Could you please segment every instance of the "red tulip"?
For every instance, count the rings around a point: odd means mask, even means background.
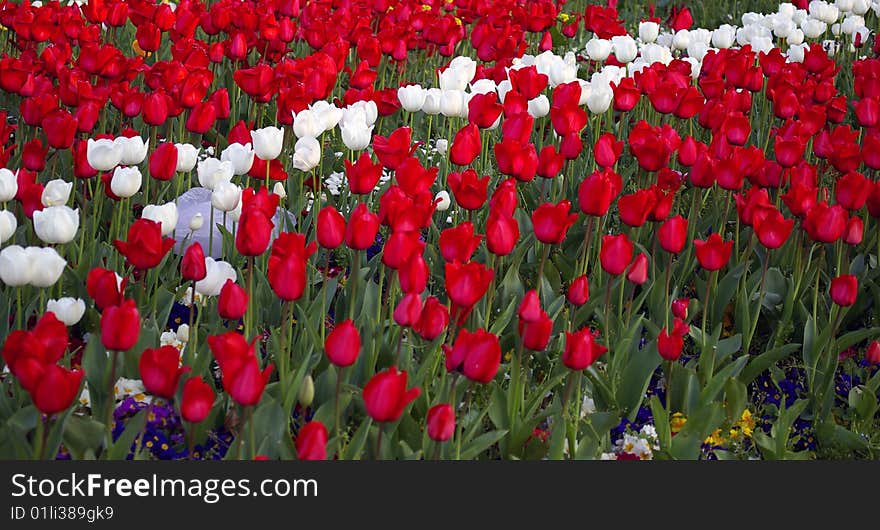
[[[595,171],[580,183],[578,190],[578,200],[580,209],[584,214],[600,217],[606,214],[611,204],[620,192],[623,186],[621,176],[609,169],[601,171]]]
[[[513,216],[494,211],[490,211],[487,221],[486,228],[486,241],[487,249],[492,253],[499,256],[507,255],[511,253],[519,240],[520,236],[519,227],[516,220]]]
[[[32,331],[14,330],[5,339],[2,350],[2,356],[8,368],[26,390],[32,391],[45,370],[46,366],[56,363],[63,356],[68,344],[68,333],[67,328],[52,312],[46,312],[39,320]]]
[[[418,321],[422,310],[422,302],[418,293],[411,292],[406,294],[398,303],[393,313],[394,322],[403,327],[411,327]]]
[[[562,358],[563,363],[569,370],[578,371],[586,369],[602,355],[607,352],[607,348],[595,342],[595,336],[589,328],[583,328],[575,332],[566,332],[566,338],[565,349]]]
[[[854,304],[858,293],[858,282],[856,276],[851,274],[846,274],[835,277],[832,281],[830,288],[830,294],[833,302],[838,305],[846,307]]]
[[[426,288],[428,279],[430,272],[421,251],[413,252],[403,265],[397,270],[399,283],[404,293],[422,293]]]
[[[447,403],[440,403],[430,408],[427,414],[426,423],[427,421],[427,431],[429,438],[437,442],[443,442],[449,440],[453,435],[455,428],[455,414],[451,405]]]
[[[531,217],[536,238],[540,241],[547,244],[561,244],[569,228],[577,219],[577,214],[570,213],[571,207],[571,202],[564,200],[557,204],[545,203],[541,204],[533,213]]]
[[[237,230],[235,241],[236,248],[239,253],[244,256],[258,256],[264,253],[268,247],[274,225],[273,221],[258,207],[254,206],[250,207],[243,205],[243,209]]]
[[[115,272],[105,269],[96,267],[91,269],[87,277],[86,286],[86,290],[89,296],[95,300],[95,305],[99,310],[103,310],[108,307],[119,305],[124,301],[124,289],[128,279],[118,279]]]
[[[484,236],[474,234],[474,226],[469,220],[455,227],[442,230],[439,237],[439,246],[441,255],[443,259],[450,262],[453,261],[465,262],[469,261],[482,240]]]
[[[326,447],[328,436],[327,428],[320,421],[314,420],[302,426],[296,436],[295,444],[298,460],[327,460]]]
[[[139,337],[141,324],[138,310],[133,300],[126,300],[119,305],[107,307],[103,311],[100,322],[102,344],[107,350],[126,351],[132,348],[137,342]]]
[[[359,203],[351,213],[349,217],[348,227],[346,227],[345,238],[346,245],[355,250],[364,250],[370,247],[374,244],[379,227],[379,216],[370,211],[364,203]]]
[[[808,210],[803,226],[812,240],[825,243],[833,243],[842,237],[845,231],[848,216],[846,210],[839,205],[830,206],[825,202],[820,202]]]
[[[543,178],[554,178],[560,173],[566,161],[565,157],[558,153],[554,145],[546,145],[540,152],[538,158],[537,174]]]
[[[470,262],[463,264],[459,262],[447,262],[445,266],[445,287],[451,301],[461,308],[471,308],[486,292],[494,277],[494,271],[477,262]]]
[[[413,329],[423,340],[432,341],[438,337],[447,329],[450,317],[447,307],[439,302],[437,298],[432,296],[427,298],[423,306],[418,321],[413,325]]]
[[[567,290],[566,295],[567,300],[572,304],[578,306],[584,305],[589,299],[589,282],[586,275],[581,275],[572,280]]]
[[[355,194],[368,194],[372,192],[382,175],[382,163],[373,163],[369,154],[365,151],[360,156],[354,164],[345,159],[345,172],[348,180],[350,191]]]
[[[860,173],[852,171],[839,178],[835,190],[835,196],[839,205],[846,209],[851,211],[860,209],[865,205],[871,190],[873,183]]]
[[[190,110],[185,126],[188,131],[197,134],[204,134],[212,128],[217,118],[217,110],[214,104],[210,101],[205,101],[197,105]]]
[[[326,337],[324,346],[326,355],[331,363],[338,367],[346,367],[352,365],[356,361],[361,349],[361,338],[359,333],[352,320],[348,319],[336,324],[333,329]]]
[[[869,345],[866,351],[865,360],[872,365],[876,365],[880,364],[880,341],[874,340]]]
[[[686,320],[688,313],[688,307],[690,302],[690,298],[681,298],[673,301],[672,306],[672,312],[674,316],[682,320]]]
[[[627,279],[631,282],[637,285],[643,285],[647,280],[648,268],[648,261],[647,257],[644,253],[640,253],[635,259],[630,266],[627,275]]]
[[[460,371],[470,380],[479,383],[488,384],[496,375],[500,365],[501,353],[499,340],[497,336],[481,328],[473,332],[463,329],[459,333],[453,346],[444,345],[444,351],[446,358],[446,367],[449,372]]]
[[[45,167],[45,162],[48,151],[48,146],[44,147],[40,139],[36,138],[26,143],[25,143],[22,149],[22,165],[27,169],[31,171],[38,172],[42,171]]]
[[[383,166],[391,170],[396,170],[403,161],[410,156],[412,151],[411,144],[411,136],[412,130],[408,127],[400,127],[391,133],[387,138],[379,135],[373,136],[373,149]]]
[[[769,249],[775,249],[781,247],[787,240],[794,226],[794,219],[785,219],[781,213],[773,207],[767,210],[766,214],[761,215],[755,223],[754,227],[760,243]]]
[[[151,220],[142,218],[137,220],[129,227],[127,241],[114,240],[114,245],[119,252],[124,255],[130,264],[138,269],[150,269],[157,266],[168,252],[175,245],[175,240],[171,238],[163,238],[161,232],[161,224]]]
[[[48,146],[60,150],[66,149],[70,148],[72,144],[77,131],[77,122],[71,114],[66,110],[59,108],[47,114],[41,121],[41,126],[46,136]]]
[[[718,233],[713,233],[705,240],[694,240],[695,252],[701,267],[707,270],[712,271],[718,270],[724,267],[729,260],[732,252],[733,241],[724,242]]]
[[[190,369],[186,367],[180,367],[180,351],[171,344],[157,348],[147,348],[142,352],[139,363],[139,369],[144,386],[149,393],[171,400],[176,392],[179,380],[182,374]]]
[[[857,245],[861,243],[863,239],[864,225],[860,217],[852,216],[847,223],[846,229],[843,238],[844,242],[850,245]]]
[[[603,168],[609,168],[614,166],[617,162],[623,151],[623,142],[618,140],[613,133],[608,132],[601,135],[595,144],[593,154],[597,164]]]
[[[177,149],[173,143],[169,142],[161,143],[150,155],[149,160],[149,171],[151,176],[156,179],[162,181],[168,181],[175,175],[177,167],[178,155]]]
[[[392,422],[398,420],[402,414],[405,407],[420,395],[420,388],[406,389],[407,383],[407,372],[398,370],[393,366],[385,370],[377,373],[365,384],[362,394],[367,413],[375,422]]]
[[[231,320],[238,320],[243,317],[247,310],[248,302],[248,294],[245,289],[239,286],[231,279],[227,279],[220,291],[218,299],[218,313],[221,318]]]
[[[473,95],[468,104],[468,121],[473,124],[482,129],[490,128],[495,124],[501,115],[503,109],[502,105],[498,102],[498,97],[496,91],[486,93]]]
[[[684,248],[686,244],[688,220],[679,215],[667,219],[658,229],[657,235],[661,248],[666,251],[675,254],[680,253]]]
[[[608,274],[615,275],[622,274],[626,269],[632,260],[633,244],[624,233],[617,235],[604,235],[602,241],[602,246],[600,252],[600,262],[602,267]]]
[[[198,423],[205,420],[209,414],[215,399],[215,394],[212,388],[200,376],[190,378],[184,383],[180,408],[182,418],[186,421],[193,423]]]
[[[631,194],[622,195],[618,202],[618,208],[621,221],[625,224],[632,227],[640,227],[645,223],[655,207],[657,203],[657,195],[650,189],[641,189]]]
[[[197,242],[195,242],[188,246],[185,252],[180,266],[182,278],[187,281],[201,281],[207,276],[205,256],[201,244]]]
[[[481,153],[481,143],[479,129],[475,123],[469,123],[457,132],[449,149],[449,159],[453,164],[462,165],[469,165]]]
[[[667,331],[667,328],[662,329],[658,337],[658,352],[662,358],[668,361],[676,361],[681,355],[684,345],[684,337],[689,331],[689,326],[681,320],[676,318],[671,333]]]
[[[83,375],[83,371],[77,370],[72,371],[54,364],[49,364],[45,369],[30,393],[34,404],[41,413],[49,415],[60,413],[67,409],[78,396]]]
[[[223,370],[223,387],[234,401],[243,406],[253,406],[259,402],[274,366],[270,364],[261,371],[256,357],[251,355],[243,360],[234,372]]]
[[[470,168],[462,172],[450,172],[447,177],[447,182],[453,194],[458,205],[467,210],[478,210],[484,205],[487,199],[487,190],[490,180],[490,176],[479,177],[474,169]]]

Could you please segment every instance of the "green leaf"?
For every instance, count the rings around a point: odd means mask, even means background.
[[[712,402],[716,399],[722,388],[729,379],[736,377],[743,368],[748,360],[748,356],[744,355],[739,358],[734,362],[728,365],[713,376],[709,383],[701,394],[700,399],[702,403]]]
[[[742,372],[739,378],[743,383],[748,384],[765,371],[773,364],[786,358],[801,347],[800,343],[788,344],[772,349],[752,358],[749,363]]]
[[[482,452],[497,442],[507,434],[508,430],[495,430],[483,434],[475,438],[462,448],[461,455],[461,459],[466,460],[470,460],[476,457]]]
[[[345,448],[344,457],[351,460],[359,460],[361,457],[366,444],[370,428],[372,424],[372,418],[368,417],[363,420],[363,421],[353,437],[349,446]],[[383,425],[379,424],[377,428],[381,429]]]
[[[83,459],[85,454],[89,450],[96,454],[103,441],[104,429],[103,424],[90,418],[83,416],[72,415],[67,422],[63,434],[63,443],[67,449],[75,459]]]
[[[137,436],[141,434],[145,427],[147,422],[147,414],[150,408],[145,408],[128,420],[124,430],[117,439],[111,446],[108,453],[107,460],[120,460],[125,458],[131,450],[131,446]]]

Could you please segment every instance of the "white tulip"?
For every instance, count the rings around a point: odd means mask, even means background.
[[[181,342],[185,343],[189,341],[189,334],[190,330],[188,324],[180,324],[177,329],[176,333],[176,339]]]
[[[113,141],[118,144],[122,150],[122,156],[120,160],[120,164],[125,165],[137,165],[143,162],[147,153],[149,145],[148,140],[145,144],[144,139],[139,136],[127,137],[122,136],[117,138]]]
[[[440,100],[440,111],[444,116],[451,117],[460,116],[463,108],[467,111],[466,93],[462,90],[443,90]]]
[[[305,109],[298,113],[294,113],[293,126],[294,133],[297,138],[310,137],[316,137],[320,135],[324,132],[324,124],[313,110]]]
[[[281,182],[276,182],[273,188],[273,194],[277,195],[282,200],[286,198],[287,194],[286,190],[284,186]]]
[[[102,138],[104,139],[95,140],[90,138],[87,143],[87,163],[94,169],[98,171],[108,171],[114,168],[120,164],[124,153],[123,146],[111,139]]]
[[[190,218],[189,226],[190,230],[194,232],[200,230],[204,224],[204,217],[201,213],[197,213]]]
[[[238,206],[233,210],[227,213],[228,218],[235,223],[239,222],[242,211],[242,203],[240,200]]]
[[[417,85],[400,86],[397,91],[397,95],[403,109],[408,112],[416,112],[420,111],[425,102],[426,94],[425,90],[420,85],[416,84]]]
[[[215,186],[211,195],[211,203],[214,208],[223,212],[228,212],[234,210],[238,206],[242,193],[242,189],[238,186],[228,181],[220,181]]]
[[[827,29],[827,24],[823,21],[812,18],[808,18],[801,24],[801,28],[806,38],[814,39],[819,37],[825,33]]]
[[[651,43],[655,42],[659,34],[660,27],[658,23],[649,21],[644,21],[639,24],[638,30],[640,39],[645,43]]]
[[[17,220],[15,216],[12,212],[5,210],[0,210],[0,243],[4,243],[13,236],[17,228]]]
[[[871,7],[871,2],[868,0],[854,0],[851,10],[853,14],[860,15],[865,15]]]
[[[33,272],[34,272],[26,249],[17,245],[12,245],[0,250],[0,280],[7,285],[11,287],[18,287],[26,285],[30,283]]]
[[[641,59],[643,59],[646,64],[661,63],[667,65],[672,61],[673,57],[669,48],[654,44],[646,44],[641,50]],[[688,49],[689,56],[691,55],[689,47]],[[691,45],[696,44],[692,42]]]
[[[673,40],[673,47],[678,50],[686,50],[690,42],[690,33],[687,29],[682,29],[675,33]]]
[[[340,124],[341,137],[344,144],[349,150],[358,151],[365,149],[370,145],[372,136],[373,125],[367,126],[364,120],[353,120],[344,125]]]
[[[176,143],[175,146],[177,149],[178,158],[177,159],[177,166],[176,170],[179,172],[190,172],[197,165],[199,149],[190,144],[186,144]]]
[[[126,198],[133,196],[140,190],[142,182],[142,176],[139,168],[132,166],[133,167],[118,166],[114,171],[111,181],[111,190],[117,197]]]
[[[603,113],[608,110],[613,99],[613,91],[609,85],[604,83],[591,83],[591,92],[587,100],[587,106],[591,113],[598,114]]]
[[[712,32],[711,42],[712,46],[721,49],[725,49],[730,48],[734,44],[736,37],[736,29],[733,25],[725,24],[719,27]]]
[[[497,86],[493,79],[485,78],[484,79],[480,79],[470,84],[470,92],[473,94],[483,94],[492,92],[497,90]]]
[[[47,183],[41,196],[41,201],[44,207],[58,206],[66,204],[69,198],[73,185],[72,181],[69,183],[61,179],[53,179]]]
[[[448,139],[436,139],[435,148],[438,153],[442,155],[446,154],[448,150]]]
[[[325,100],[319,100],[309,106],[309,109],[321,124],[324,131],[328,131],[336,127],[343,115],[343,110],[330,103]]]
[[[569,52],[566,57],[571,56],[572,61],[561,60],[555,61],[551,66],[549,74],[549,83],[554,87],[566,83],[574,81],[577,77],[577,66],[574,60],[574,55]]]
[[[280,154],[283,146],[284,130],[280,128],[272,126],[268,126],[251,132],[251,136],[253,141],[253,149],[256,156],[261,160],[268,161],[276,159]]]
[[[791,45],[788,50],[786,54],[790,62],[797,62],[802,63],[804,59],[804,55],[808,44],[799,44],[797,45]]]
[[[252,167],[255,154],[251,143],[244,144],[236,143],[231,143],[221,152],[221,162],[227,161],[232,163],[234,175],[245,175]]]
[[[842,12],[847,12],[852,11],[854,4],[854,0],[835,0],[835,6]]]
[[[294,146],[293,165],[296,169],[306,172],[310,171],[316,167],[320,162],[321,158],[321,147],[317,139],[310,137],[303,137],[298,140]]]
[[[534,118],[541,118],[549,114],[550,108],[550,103],[546,95],[541,94],[537,97],[528,101],[528,113]]]
[[[67,264],[66,260],[60,256],[54,248],[48,247],[28,247],[25,250],[29,265],[32,270],[30,280],[30,284],[36,287],[43,288],[49,287],[53,285],[57,282],[64,270]]]
[[[65,205],[52,206],[33,212],[33,224],[36,235],[43,242],[49,244],[65,244],[71,242],[74,238],[79,228],[80,220],[78,209],[74,210]]]
[[[450,194],[445,190],[440,190],[436,195],[434,201],[437,211],[447,211],[451,204]]]
[[[497,85],[497,89],[499,100],[503,105],[507,93],[512,90],[512,84],[509,79],[505,79]]]
[[[856,33],[860,28],[865,27],[865,21],[863,17],[855,15],[846,17],[841,24],[841,30],[844,34],[848,35],[852,35]]]
[[[613,46],[611,41],[604,39],[593,38],[586,43],[586,52],[590,59],[594,61],[605,61],[612,51]]]
[[[163,205],[149,205],[145,206],[142,212],[141,218],[152,220],[161,224],[161,232],[164,237],[172,233],[177,225],[179,216],[176,204],[173,202],[169,202]]]
[[[196,293],[206,296],[218,296],[223,285],[230,278],[233,282],[237,280],[237,275],[235,269],[228,263],[224,261],[217,261],[210,257],[205,257],[206,275],[204,279],[196,282],[195,287]]]
[[[430,88],[425,91],[425,101],[422,107],[422,111],[429,115],[435,115],[440,114],[440,102],[442,95],[442,91],[438,88]]]
[[[18,190],[17,180],[18,170],[14,173],[8,169],[4,168],[0,168],[0,203],[4,203],[13,200]]]
[[[591,84],[587,81],[583,79],[578,79],[577,82],[579,83],[581,91],[580,96],[578,103],[579,106],[583,106],[587,104],[587,102],[592,90]]]
[[[614,54],[617,60],[622,63],[628,63],[636,58],[638,51],[636,43],[634,39],[628,35],[626,36],[614,36],[611,40]]]
[[[47,312],[51,312],[62,322],[67,326],[72,326],[78,323],[83,316],[86,308],[85,303],[82,299],[69,297],[64,297],[59,299],[52,299],[48,300],[46,307]]]
[[[234,165],[228,161],[221,162],[218,158],[208,158],[199,162],[197,168],[198,180],[201,186],[212,191],[219,181],[230,181],[234,175]]]

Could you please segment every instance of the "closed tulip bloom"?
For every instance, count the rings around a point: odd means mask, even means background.
[[[413,252],[397,271],[399,283],[402,291],[407,294],[412,293],[421,294],[426,288],[430,272],[420,249],[418,252]]]
[[[486,227],[486,241],[487,249],[494,254],[500,256],[508,255],[512,252],[520,238],[520,234],[518,222],[512,215],[508,215],[494,211],[490,211]]]
[[[850,245],[857,245],[861,243],[863,239],[864,227],[863,222],[860,217],[854,216],[848,220],[843,237],[844,242]]]
[[[459,206],[468,210],[476,210],[481,208],[485,203],[487,199],[487,191],[490,179],[488,176],[479,177],[475,170],[470,168],[462,172],[451,172],[447,177],[447,181]]]
[[[172,143],[166,142],[161,144],[150,154],[149,161],[149,171],[151,176],[156,179],[162,181],[166,181],[170,180],[178,169],[179,156],[177,147]]]
[[[600,252],[600,262],[603,270],[612,275],[618,275],[623,273],[632,261],[633,245],[625,233],[617,235],[605,235],[602,239],[602,244]]]
[[[139,269],[150,269],[157,266],[175,243],[175,239],[162,237],[162,225],[156,221],[141,218],[137,220],[129,227],[127,241],[114,240],[114,245],[119,253],[124,255],[130,264]]]
[[[830,206],[825,202],[821,202],[816,204],[808,210],[802,225],[812,240],[824,243],[833,243],[842,237],[846,229],[846,225],[848,217],[846,210],[838,204]]]
[[[207,276],[206,261],[202,246],[197,241],[188,246],[182,259],[180,268],[182,278],[187,281],[197,281],[202,280]]]
[[[224,212],[231,212],[237,209],[241,201],[242,188],[229,181],[221,180],[214,185],[211,195],[211,204],[217,210]]]
[[[254,152],[257,157],[262,160],[273,160],[280,156],[283,144],[284,130],[280,128],[272,126],[268,126],[251,132]]]
[[[635,259],[630,266],[627,275],[627,280],[637,285],[642,285],[647,281],[648,267],[648,261],[647,257],[644,253],[640,253]]]
[[[571,207],[571,202],[564,200],[557,204],[545,203],[540,205],[533,213],[531,217],[536,238],[543,243],[552,244],[561,244],[569,228],[577,219],[577,214],[570,213]]]
[[[728,262],[732,253],[733,241],[724,242],[718,233],[713,233],[705,240],[694,240],[695,253],[699,262],[701,267],[707,270],[712,271],[718,270],[724,267]]]
[[[0,250],[0,279],[5,284],[11,287],[20,287],[26,285],[30,282],[32,275],[32,271],[29,258],[26,249],[17,245],[11,245]]]
[[[44,414],[50,415],[62,412],[69,408],[79,393],[83,375],[82,370],[69,370],[54,364],[47,365],[31,391],[32,401],[39,411]]]
[[[417,112],[421,110],[425,102],[427,95],[426,91],[418,84],[410,85],[399,87],[397,91],[398,98],[402,108],[408,112]]]
[[[579,206],[582,212],[588,215],[600,217],[606,214],[615,197],[619,194],[622,189],[622,180],[620,176],[612,171],[607,170],[603,171],[595,171],[580,183],[578,190],[578,200]]]
[[[248,173],[252,167],[255,154],[253,149],[251,143],[244,144],[236,143],[230,143],[222,152],[220,158],[221,162],[230,162],[233,167],[233,175],[243,175]]]
[[[794,226],[794,219],[785,219],[781,213],[775,208],[771,208],[766,214],[755,218],[754,228],[760,242],[768,249],[775,249],[781,247],[787,240]]]
[[[5,203],[14,199],[18,192],[18,181],[17,183],[18,170],[14,173],[8,169],[4,168],[0,168],[0,203]]]
[[[530,350],[537,351],[542,351],[546,348],[552,333],[553,322],[544,311],[537,319],[530,321],[520,319],[518,326],[518,330],[524,347]]]
[[[14,214],[7,210],[0,210],[0,244],[4,243],[12,237],[17,229],[17,220]]]
[[[680,253],[686,245],[688,222],[689,221],[679,214],[664,221],[658,229],[657,233],[657,237],[661,247],[666,251],[675,254]]]
[[[139,136],[127,137],[122,136],[115,139],[114,142],[118,144],[122,150],[122,156],[119,163],[128,166],[139,165],[146,157],[149,145],[149,141],[145,143],[144,139]]]
[[[671,305],[672,312],[675,317],[683,320],[687,319],[690,300],[689,298],[681,298],[673,301]]]
[[[41,202],[44,207],[48,207],[65,205],[69,199],[73,184],[72,182],[67,182],[61,179],[53,179],[46,184],[41,195]]]
[[[50,247],[29,247],[25,249],[27,262],[27,266],[32,268],[29,280],[31,285],[40,288],[44,288],[49,287],[55,284],[63,273],[67,263],[65,259],[61,257],[55,249]],[[0,280],[4,276],[0,273]],[[0,261],[0,267],[4,264]]]
[[[140,170],[136,167],[126,167],[120,166],[115,169],[110,182],[111,191],[119,198],[128,198],[133,196],[140,190],[142,182],[142,176]]]
[[[370,248],[375,242],[376,235],[379,228],[379,216],[370,211],[364,203],[359,203],[351,213],[349,219],[345,234],[345,242],[348,247],[357,250],[364,250]]]
[[[314,420],[302,426],[298,432],[296,437],[295,444],[298,460],[327,460],[326,448],[328,437],[328,433],[326,428],[320,421]]]
[[[583,306],[589,299],[589,281],[587,275],[581,275],[572,280],[566,292],[566,298],[568,302],[576,306]]]
[[[462,308],[470,308],[485,294],[494,277],[494,271],[477,262],[469,262],[464,264],[457,262],[445,263],[445,287],[451,301]]]
[[[451,163],[459,165],[469,165],[481,153],[481,141],[478,126],[470,122],[456,133],[449,151],[449,156]]]
[[[344,241],[346,230],[346,225],[345,218],[332,206],[328,205],[320,210],[317,217],[317,225],[316,234],[318,243],[323,247],[329,249],[334,249],[340,246]]]
[[[218,303],[218,313],[221,318],[229,320],[239,320],[246,314],[249,299],[247,291],[236,284],[234,280],[227,278],[219,292]]]
[[[33,220],[34,230],[38,238],[43,242],[49,244],[65,244],[71,242],[74,238],[79,228],[80,219],[79,214],[79,210],[74,210],[66,206],[63,205],[59,206],[53,206],[34,211],[33,216]]]
[[[234,268],[227,262],[220,260],[215,260],[211,257],[206,257],[206,278],[195,283],[195,289],[197,293],[206,296],[218,296],[227,280],[231,280],[235,282],[237,278],[237,274]]]
[[[426,419],[428,437],[437,442],[443,442],[449,440],[452,436],[455,430],[455,414],[451,405],[447,403],[441,403],[429,408]]]
[[[367,413],[374,421],[382,423],[395,421],[400,418],[405,407],[420,395],[420,388],[407,389],[407,372],[398,370],[394,365],[386,370],[376,373],[363,388],[363,399]]]
[[[243,210],[240,219],[235,242],[237,251],[244,256],[257,256],[263,254],[269,245],[272,230],[274,227],[273,223],[259,208],[251,207]]]
[[[55,314],[56,317],[67,326],[72,326],[78,323],[81,319],[85,312],[85,302],[81,299],[68,297],[57,299],[49,299],[46,306],[46,311]]]
[[[242,360],[235,371],[223,370],[222,381],[223,387],[236,403],[242,406],[252,406],[259,403],[266,385],[274,368],[271,364],[261,371],[256,357],[250,356]]]
[[[190,172],[194,168],[195,168],[198,161],[198,155],[199,149],[191,144],[184,144],[178,143],[173,145],[175,145],[177,152],[177,164],[176,171],[181,172]]]
[[[89,138],[87,144],[87,160],[89,165],[94,169],[101,172],[110,171],[120,164],[123,156],[123,149],[122,145],[116,143],[111,139],[102,139],[96,140]]]
[[[132,348],[137,342],[140,332],[141,324],[138,310],[133,300],[126,300],[122,304],[105,308],[102,314],[100,322],[101,332],[101,340],[104,347],[109,350],[120,351],[126,351]]]
[[[497,336],[481,328],[473,332],[463,329],[459,333],[453,346],[444,346],[444,351],[446,358],[446,367],[449,372],[459,371],[470,380],[478,383],[487,384],[495,377],[500,365],[501,353],[499,340]]]
[[[394,310],[393,315],[395,323],[402,327],[411,327],[418,321],[421,314],[422,307],[422,303],[419,293],[411,292],[406,294],[398,303]]]
[[[325,340],[324,348],[329,361],[338,367],[346,367],[352,365],[356,361],[361,349],[361,338],[359,333],[352,320],[349,319],[336,324],[333,329],[327,336]]]
[[[141,215],[142,219],[146,219],[154,221],[161,225],[161,235],[166,236],[170,234],[175,230],[178,220],[178,212],[176,204],[172,201],[162,205],[148,205],[144,207]]]
[[[211,387],[199,376],[189,378],[184,384],[180,406],[182,419],[191,423],[199,423],[205,420],[209,414],[213,405],[215,398],[215,393]]]
[[[858,281],[855,275],[850,274],[846,274],[835,277],[832,281],[830,288],[830,294],[833,302],[839,306],[848,307],[855,303],[858,292]]]
[[[190,369],[180,366],[180,351],[171,344],[157,348],[147,348],[142,352],[139,362],[139,371],[145,388],[151,394],[168,399],[173,398],[176,392],[179,380],[182,374]]]
[[[484,237],[474,233],[474,226],[469,220],[455,227],[445,229],[440,233],[439,242],[440,253],[444,260],[449,262],[458,261],[463,263],[469,261]]]
[[[607,348],[595,342],[595,336],[589,328],[583,328],[574,332],[566,332],[565,349],[563,353],[562,360],[563,364],[569,369],[575,371],[580,371],[586,369],[602,355],[607,352]]]
[[[595,144],[593,153],[596,161],[599,166],[605,168],[614,166],[619,158],[623,150],[623,142],[618,140],[612,133],[603,133]]]
[[[308,172],[318,166],[321,160],[321,148],[320,144],[315,138],[309,137],[303,137],[298,140],[294,147],[293,166],[303,172]]]
[[[880,341],[874,340],[869,345],[866,351],[865,358],[867,362],[873,365],[877,365],[880,364]]]
[[[447,329],[450,318],[446,305],[440,303],[436,297],[431,296],[426,299],[421,311],[418,322],[413,325],[413,330],[423,339],[427,341],[433,341],[438,337]]]
[[[235,167],[231,161],[226,161],[222,162],[218,159],[214,158],[208,158],[198,162],[197,169],[197,173],[199,184],[206,189],[213,190],[219,181],[230,181],[234,175]]]
[[[343,144],[349,149],[353,151],[360,151],[366,149],[371,143],[374,125],[368,125],[364,118],[341,121],[340,124],[340,131]]]
[[[97,267],[90,270],[86,282],[86,290],[88,294],[95,302],[96,307],[100,310],[113,306],[121,304],[124,300],[123,294],[127,280],[121,278],[114,272],[107,269]]]
[[[663,328],[658,336],[657,343],[658,352],[663,359],[669,361],[676,361],[681,355],[684,345],[684,341],[683,336],[675,333],[668,333],[666,328]]]

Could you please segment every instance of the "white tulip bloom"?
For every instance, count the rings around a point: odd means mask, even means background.
[[[69,297],[65,297],[58,299],[52,299],[48,300],[46,308],[47,312],[51,312],[62,322],[67,326],[72,326],[78,323],[83,316],[86,308],[85,303],[82,299]]]
[[[161,224],[161,232],[162,236],[166,236],[172,233],[177,225],[179,216],[176,204],[173,202],[169,202],[163,205],[149,205],[145,206],[142,212],[141,218],[152,220]]]
[[[44,207],[58,206],[66,204],[69,199],[73,184],[72,182],[67,182],[61,179],[53,179],[47,183],[41,196],[41,201]]]
[[[272,126],[268,126],[251,132],[254,153],[260,160],[269,161],[278,158],[282,150],[284,135],[284,129]]]
[[[59,206],[52,206],[39,210],[34,211],[33,216],[33,224],[36,235],[43,242],[49,244],[65,244],[70,242],[74,239],[79,228],[80,220],[79,211],[64,205]]]
[[[117,166],[111,178],[111,190],[117,197],[124,198],[128,198],[134,195],[140,190],[142,183],[142,175],[138,167],[132,166],[133,167]]]
[[[87,163],[94,169],[102,172],[111,170],[120,164],[124,153],[124,149],[121,143],[117,143],[113,140],[104,138],[104,139],[95,140],[90,138],[87,143]]]

